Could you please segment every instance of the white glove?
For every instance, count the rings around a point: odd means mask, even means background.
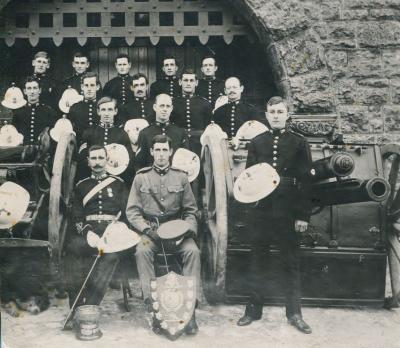
[[[100,237],[98,235],[91,231],[90,230],[87,234],[87,241],[90,247],[95,248],[97,247],[100,240]]]

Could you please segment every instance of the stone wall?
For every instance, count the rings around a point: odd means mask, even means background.
[[[325,113],[338,115],[340,128],[347,140],[374,141],[384,142],[400,140],[400,0],[226,0],[244,15],[255,31],[265,48],[267,59],[272,62],[276,83],[281,92],[289,101],[292,111],[296,113]]]

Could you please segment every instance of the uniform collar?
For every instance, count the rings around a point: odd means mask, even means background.
[[[170,167],[169,165],[164,168],[161,168],[154,164],[153,163],[153,167],[156,172],[161,175],[164,175],[169,171]]]
[[[190,94],[182,93],[182,97],[187,98],[191,98],[196,94],[192,93]]]
[[[166,123],[157,122],[156,120],[155,124],[161,127],[165,127],[169,125],[171,123],[169,122],[164,122]]]
[[[178,79],[177,78],[177,76],[176,75],[172,76],[168,76],[166,74],[164,78],[169,81],[174,80]]]
[[[207,77],[209,76],[202,78],[206,81],[212,81],[216,80],[216,77],[215,76],[211,77]]]
[[[32,104],[28,102],[28,106],[31,107],[38,107],[40,104],[40,102],[39,102]]]
[[[241,100],[238,100],[233,102],[229,101],[228,104],[231,105],[238,105],[240,101]]]
[[[39,73],[35,73],[32,75],[36,78],[40,78],[38,79],[43,78],[46,76],[46,73],[41,73],[43,74]]]
[[[286,132],[286,129],[285,128],[278,130],[277,130],[270,128],[269,131],[271,134],[276,135],[280,135]]]
[[[114,126],[114,124],[113,123],[109,124],[106,124],[102,122],[100,122],[99,125],[100,127],[106,129],[113,128]]]
[[[122,74],[124,75],[118,74],[118,77],[124,79],[128,77],[129,76],[129,72],[128,74]]]
[[[135,101],[146,101],[147,99],[147,97],[134,97],[135,99]]]
[[[96,103],[96,99],[90,99],[92,100],[85,99],[83,100],[87,103]]]
[[[104,179],[108,176],[106,172],[103,173],[99,175],[94,173],[91,174],[91,178],[96,180],[100,180]]]

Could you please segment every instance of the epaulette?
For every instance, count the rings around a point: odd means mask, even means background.
[[[305,136],[299,133],[294,131],[291,129],[289,129],[288,132],[301,138],[305,138]]]
[[[116,175],[109,175],[109,176],[114,178],[118,180],[123,183],[125,182],[123,179]]]
[[[82,183],[83,182],[91,178],[89,177],[87,177],[81,180],[76,183],[76,187]]]
[[[142,168],[135,173],[137,174],[145,173],[151,170],[153,168],[150,166],[148,167],[146,167]]]

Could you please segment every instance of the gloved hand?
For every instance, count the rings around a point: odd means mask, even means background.
[[[152,227],[147,228],[143,231],[145,235],[146,235],[152,239],[153,241],[157,241],[159,238],[159,237],[157,233],[157,228],[156,226],[152,226]]]
[[[95,248],[97,248],[98,244],[99,244],[100,238],[98,235],[91,231],[90,230],[87,234],[87,241],[90,247]]]

